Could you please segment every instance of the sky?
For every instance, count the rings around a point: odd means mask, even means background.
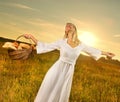
[[[46,42],[53,42],[59,39],[63,38],[65,25],[68,21],[76,25],[78,33],[79,39],[83,33],[88,33],[86,34],[88,35],[84,36],[84,39],[88,45],[90,41],[92,41],[91,46],[95,47],[101,50],[110,52],[115,53],[116,56],[113,58],[120,60],[120,12],[119,14],[120,6],[120,0],[0,0],[0,37],[3,37],[12,39],[16,39],[19,35],[26,34],[33,34],[39,41]],[[91,40],[91,35],[95,37]]]

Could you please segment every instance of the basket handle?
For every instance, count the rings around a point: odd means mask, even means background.
[[[19,38],[24,37],[25,39],[24,35],[21,35],[17,37],[15,41],[16,42],[19,40],[17,39],[21,39]],[[30,43],[31,45],[32,43],[31,39],[28,39]]]

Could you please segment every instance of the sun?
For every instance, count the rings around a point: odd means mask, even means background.
[[[82,33],[78,35],[78,37],[80,40],[88,45],[94,46],[96,43],[97,39],[94,35],[93,33],[84,31],[83,33],[82,31]]]

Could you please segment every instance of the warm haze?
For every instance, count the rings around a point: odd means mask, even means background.
[[[69,22],[73,23],[77,26],[78,34],[79,39],[90,45],[100,49],[103,50],[115,53],[117,55],[113,58],[115,59],[119,59],[120,61],[120,28],[119,30],[120,24],[120,15],[119,11],[120,7],[120,1],[118,0],[1,0],[0,3],[0,33],[0,37],[6,37],[11,39],[15,39],[20,35],[25,33],[29,33],[34,35],[35,37],[41,41],[48,42],[52,42],[63,37],[64,33],[64,28],[66,23]]]

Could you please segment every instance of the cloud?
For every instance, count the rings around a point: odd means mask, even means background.
[[[33,10],[37,11],[37,9],[35,9],[29,6],[23,4],[13,3],[6,3],[8,4],[4,4],[12,7],[20,8],[20,9]]]
[[[11,5],[19,8],[32,10],[34,9],[30,7],[22,4],[13,4]]]
[[[59,25],[45,20],[43,19],[38,19],[40,18],[36,19],[30,19],[25,22],[28,23],[32,25],[37,27],[41,27],[45,29],[48,29],[60,31],[62,30],[64,26],[63,25]]]
[[[115,38],[120,38],[120,34],[115,34],[117,35],[114,35]]]
[[[29,20],[26,22],[35,26],[39,26],[48,27],[49,25],[49,27],[54,25],[53,24],[41,19],[33,19]]]
[[[62,25],[57,23],[57,24],[53,22],[48,21],[43,19],[38,18],[36,19],[29,19],[25,22],[29,24],[29,26],[32,26],[34,30],[35,29],[39,31],[38,33],[41,33],[41,36],[45,38],[46,40],[47,38],[49,42],[50,41],[57,39],[62,38],[64,34],[64,26],[66,25]]]

